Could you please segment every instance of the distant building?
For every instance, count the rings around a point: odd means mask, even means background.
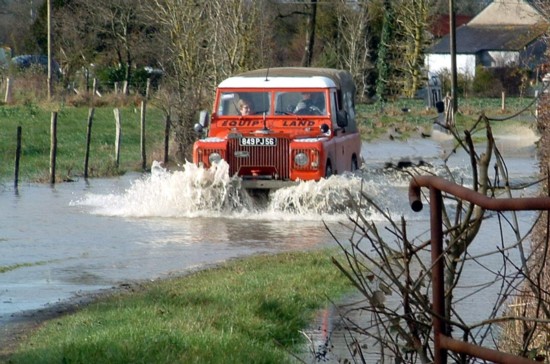
[[[498,67],[518,65],[523,67],[534,68],[544,62],[544,55],[546,48],[544,38],[549,25],[544,16],[533,6],[525,0],[495,0],[467,23],[456,28],[456,64],[458,73],[474,77],[476,66],[493,67]],[[450,36],[447,34],[438,41],[426,54],[425,63],[429,74],[437,74],[451,67]]]
[[[440,14],[435,17],[431,22],[430,29],[430,33],[434,39],[439,39],[449,34],[450,30],[450,18],[449,14]],[[472,19],[472,16],[456,14],[455,17],[455,26],[458,27],[467,23]]]

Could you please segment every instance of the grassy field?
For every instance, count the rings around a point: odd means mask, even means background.
[[[150,283],[134,294],[120,294],[90,305],[77,313],[49,321],[35,333],[26,339],[10,359],[10,363],[171,363],[274,363],[297,362],[291,353],[305,352],[305,336],[300,332],[309,326],[316,311],[351,289],[349,282],[331,262],[331,257],[340,254],[337,249],[258,256],[229,262],[216,268],[198,272],[185,277]]]
[[[20,176],[20,181],[49,181],[51,115],[54,108],[30,104],[16,106],[0,105],[0,177],[4,180],[14,179],[17,127],[22,126]],[[139,170],[141,166],[140,135],[140,107],[128,107],[120,108],[122,133],[120,164],[117,169],[115,161],[115,123],[113,107],[94,108],[88,175],[91,177],[117,175],[129,170]],[[56,181],[78,178],[83,175],[84,171],[87,125],[89,107],[57,107],[57,142]],[[148,108],[146,112],[146,127],[145,138],[146,142],[147,166],[149,167],[153,158],[160,159],[164,134],[164,116],[157,109]]]

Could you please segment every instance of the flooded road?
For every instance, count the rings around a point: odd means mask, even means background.
[[[0,274],[0,324],[5,324],[23,311],[44,308],[74,297],[136,280],[151,280],[175,275],[232,258],[256,254],[336,245],[324,222],[339,239],[346,240],[351,233],[340,224],[352,211],[347,201],[346,189],[357,197],[361,190],[376,198],[396,216],[404,215],[407,220],[423,222],[417,225],[418,233],[427,231],[429,208],[420,213],[413,213],[408,204],[407,190],[409,175],[384,167],[406,159],[415,164],[422,160],[436,172],[442,156],[449,147],[448,138],[412,139],[406,142],[386,141],[365,144],[362,151],[366,169],[357,175],[335,176],[317,183],[309,182],[271,194],[270,200],[259,205],[231,182],[222,165],[216,171],[205,171],[190,165],[180,172],[168,172],[157,166],[147,175],[130,174],[119,178],[84,180],[52,186],[35,184],[21,185],[17,192],[5,184],[0,192],[0,268],[6,270]],[[532,178],[537,171],[533,140],[524,149],[512,148],[507,166],[515,177]],[[466,156],[459,154],[450,159],[450,165],[467,179],[468,169]],[[374,211],[364,211],[370,220],[383,221]]]
[[[95,203],[108,204],[107,200],[125,196],[124,192],[139,175],[120,179],[90,181],[89,185],[80,182],[60,185],[51,188],[45,185],[33,185],[21,187],[18,196],[11,191],[4,191],[0,196],[2,207],[0,218],[2,222],[0,266],[12,269],[0,274],[0,316],[4,319],[19,311],[39,308],[82,293],[112,286],[131,280],[143,280],[161,278],[207,264],[213,264],[230,258],[263,252],[272,252],[316,246],[328,240],[327,233],[318,220],[303,220],[292,217],[284,221],[263,216],[254,216],[241,212],[240,216],[222,216],[221,212],[195,211],[204,217],[184,216],[159,217],[154,215],[145,217],[143,210],[121,212],[115,201],[110,207],[103,205],[99,208]],[[108,212],[117,216],[107,216]]]

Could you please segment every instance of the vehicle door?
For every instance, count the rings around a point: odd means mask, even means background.
[[[338,125],[338,119],[345,120],[346,114],[339,100],[336,90],[331,90],[330,95],[331,102],[332,128],[333,136],[332,143],[333,141],[332,151],[332,165],[334,173],[341,173],[349,168],[347,165],[349,152],[346,146],[346,136],[345,129],[340,125]]]

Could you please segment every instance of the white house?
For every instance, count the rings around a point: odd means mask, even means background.
[[[526,0],[495,0],[470,21],[456,29],[456,58],[457,72],[471,77],[475,76],[475,70],[478,65],[486,67],[498,67],[516,65],[533,68],[542,63],[544,53],[546,48],[543,38],[548,28],[548,22],[536,8]],[[425,64],[429,74],[438,74],[445,70],[450,70],[451,66],[450,43],[450,36],[446,35],[427,51],[425,59]]]

